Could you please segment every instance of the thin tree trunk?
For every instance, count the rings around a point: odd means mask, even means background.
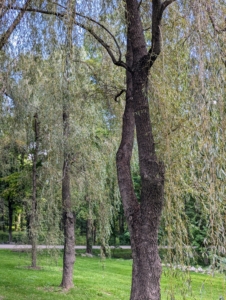
[[[95,219],[94,221],[93,224],[93,245],[97,244],[96,243],[96,228],[97,224],[95,223],[97,223]]]
[[[86,198],[87,205],[88,215],[86,223],[86,253],[91,254],[92,254],[93,238],[93,228],[92,213],[90,199],[87,195],[85,198]]]
[[[74,0],[68,0],[67,29],[66,60],[65,67],[65,71],[66,85],[67,87],[64,92],[63,107],[63,129],[64,151],[63,177],[62,182],[62,196],[63,216],[64,238],[64,245],[63,268],[63,272],[61,286],[66,289],[70,289],[73,285],[73,270],[75,259],[75,249],[74,214],[72,210],[71,196],[70,191],[70,164],[69,141],[70,113],[70,101],[69,88],[70,88],[68,79],[70,76],[70,62],[72,47],[72,31],[74,19]]]
[[[61,286],[66,289],[70,289],[73,285],[73,268],[75,260],[75,247],[74,224],[74,215],[72,211],[71,199],[70,192],[70,173],[69,175],[70,169],[68,159],[66,155],[65,156],[64,164],[63,168],[64,176],[62,183],[62,191],[63,211],[63,215],[64,237],[64,245],[63,268],[63,272]]]
[[[38,160],[39,142],[39,124],[38,115],[39,114],[35,113],[34,118],[34,123],[33,121],[34,127],[35,141],[34,146],[33,161],[32,182],[32,205],[30,219],[30,227],[31,247],[32,245],[31,252],[31,260],[32,258],[31,265],[34,268],[38,267],[37,266],[37,164]]]
[[[92,223],[93,223],[91,218],[88,217],[86,224],[87,224],[86,231],[86,253],[91,254],[92,254],[93,238],[93,232]]]
[[[73,285],[73,268],[75,260],[75,244],[74,221],[74,215],[72,209],[71,197],[70,192],[70,163],[68,150],[69,126],[69,112],[68,108],[64,104],[63,111],[63,124],[64,128],[63,132],[64,136],[64,160],[63,169],[62,190],[62,194],[63,216],[64,238],[64,245],[63,268],[63,275],[62,279],[61,286],[66,289],[70,289]]]
[[[8,231],[9,237],[9,243],[12,243],[12,231],[13,215],[13,207],[11,199],[9,197],[8,202],[8,207],[9,223],[9,227]]]

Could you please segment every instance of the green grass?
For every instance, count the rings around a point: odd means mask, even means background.
[[[99,258],[90,258],[78,256],[75,264],[74,281],[75,287],[67,292],[59,288],[62,274],[62,259],[61,254],[57,253],[50,254],[45,251],[41,251],[39,255],[39,260],[40,270],[33,270],[26,267],[30,265],[30,254],[25,252],[13,252],[9,250],[0,250],[0,300],[53,300],[57,299],[98,300],[104,299],[115,300],[128,300],[130,292],[132,260],[110,259],[102,260]],[[192,273],[190,275],[176,271],[169,272],[165,269],[163,273],[161,282],[162,300],[185,299],[211,300],[226,299],[226,285],[224,275],[218,275],[214,276]]]

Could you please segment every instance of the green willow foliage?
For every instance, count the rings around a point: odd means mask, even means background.
[[[214,266],[220,266],[221,257],[225,252],[225,220],[226,208],[224,184],[225,180],[225,70],[221,50],[215,40],[225,39],[224,32],[219,38],[208,15],[207,2],[196,1],[191,3],[185,10],[175,13],[175,8],[171,8],[162,29],[163,35],[163,53],[150,76],[150,95],[151,111],[159,155],[165,157],[166,173],[165,208],[162,223],[163,229],[168,234],[161,240],[164,244],[177,249],[169,250],[169,255],[173,261],[189,260],[193,257],[192,250],[187,248],[188,245],[195,245],[194,241],[199,239],[198,230],[203,235],[198,245],[204,256],[208,255]],[[198,216],[197,231],[193,230],[186,212],[189,205],[193,207],[194,218]],[[216,17],[223,7],[219,4],[217,12],[213,10]],[[225,25],[221,22],[221,29]]]
[[[224,1],[194,0],[191,1],[176,1],[165,14],[161,27],[163,51],[153,67],[149,80],[149,93],[152,121],[158,155],[164,160],[166,169],[165,204],[161,227],[161,245],[168,246],[167,261],[184,263],[188,263],[193,256],[193,249],[187,246],[194,245],[198,230],[205,232],[199,245],[216,267],[225,251],[226,204],[224,183],[226,178],[225,151],[226,120],[225,115],[225,19],[226,10]],[[108,239],[110,232],[110,221],[115,209],[119,204],[115,167],[113,161],[120,135],[121,116],[124,104],[122,95],[118,103],[114,103],[114,97],[124,86],[125,76],[123,71],[114,67],[104,48],[89,34],[82,29],[75,26],[73,33],[74,43],[70,82],[71,120],[70,151],[73,155],[72,173],[73,199],[76,210],[81,208],[87,195],[92,199],[91,210],[94,220],[99,219],[100,238]],[[28,12],[16,29],[8,44],[1,53],[0,91],[3,93],[6,89],[13,99],[14,108],[13,113],[29,145],[32,141],[32,133],[31,122],[33,113],[38,109],[42,130],[42,149],[47,152],[40,169],[41,193],[44,205],[55,211],[52,215],[52,225],[56,214],[59,221],[61,168],[62,164],[62,131],[61,108],[64,86],[63,74],[66,51],[64,46],[66,29],[61,20],[53,15],[36,14]],[[104,28],[81,15],[86,15],[107,27],[115,37],[124,59],[126,51],[124,1],[79,1],[76,7],[78,14],[75,19],[90,28],[106,42],[118,58],[119,50],[113,38]],[[66,1],[36,1],[33,7],[56,12],[65,12]],[[140,5],[147,42],[150,46],[150,15],[151,1],[145,0]],[[192,229],[188,209],[192,207],[194,216],[198,215],[197,231]],[[11,10],[7,16],[9,21],[16,13]],[[134,162],[132,169],[138,174],[138,164]],[[1,117],[5,121],[4,106],[2,104]],[[5,96],[1,96],[2,103],[6,100]]]

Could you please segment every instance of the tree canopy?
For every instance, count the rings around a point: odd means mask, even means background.
[[[2,168],[1,178],[2,196],[6,200],[9,190],[13,188],[13,199],[20,193],[14,183],[25,177],[21,157],[29,162],[37,145],[32,124],[34,115],[38,115],[40,125],[39,148],[37,152],[37,199],[41,216],[45,206],[50,208],[49,214],[55,214],[60,228],[60,213],[64,213],[66,225],[66,215],[71,213],[69,220],[78,210],[88,220],[97,221],[100,242],[105,247],[110,236],[112,223],[121,199],[129,231],[133,256],[133,276],[131,299],[160,299],[159,282],[161,267],[158,252],[158,243],[168,247],[167,261],[188,263],[193,255],[192,247],[199,247],[199,251],[210,259],[214,267],[220,265],[221,257],[225,250],[225,191],[224,186],[226,173],[225,158],[225,77],[226,55],[224,46],[226,33],[225,20],[226,7],[224,1],[187,1],[161,0],[95,1],[5,1],[0,4],[0,46],[1,138]],[[70,186],[66,193],[60,203],[61,182],[63,191]],[[54,217],[49,219],[49,227],[53,226]],[[28,167],[25,174],[32,174]],[[116,168],[119,190],[116,183]],[[71,237],[71,248],[75,243]],[[12,166],[12,160],[18,162]],[[117,151],[116,165],[114,159]]]

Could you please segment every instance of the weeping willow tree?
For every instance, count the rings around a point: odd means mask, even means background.
[[[161,243],[168,248],[167,262],[175,264],[190,264],[196,254],[197,244],[202,256],[207,258],[213,267],[224,268],[223,254],[225,250],[225,193],[224,188],[225,148],[224,144],[225,136],[224,120],[225,106],[225,89],[224,78],[225,74],[222,43],[224,39],[224,19],[213,20],[213,12],[215,7],[215,14],[221,15],[225,8],[220,2],[215,5],[210,16],[210,3],[198,1],[188,3],[185,7],[179,5],[177,12],[170,10],[167,23],[162,27],[163,37],[163,52],[150,77],[150,96],[153,100],[151,104],[151,113],[156,141],[157,152],[164,158],[166,168],[165,203],[161,226],[166,235],[161,239]],[[192,223],[187,213],[187,208],[191,205],[196,224]],[[160,76],[164,82],[164,90],[159,80]],[[178,55],[169,55],[174,52]],[[217,26],[219,32],[215,31]],[[191,246],[196,246],[193,250]],[[175,29],[179,26],[179,30]]]
[[[224,183],[225,177],[225,130],[225,63],[224,65],[225,54],[221,44],[225,39],[225,21],[224,19],[225,7],[222,2],[218,2],[214,5],[209,2],[200,1],[196,3],[192,3],[191,11],[196,21],[195,26],[196,35],[191,35],[191,42],[194,50],[191,55],[193,74],[191,81],[191,95],[194,100],[194,104],[192,113],[195,120],[195,129],[193,137],[193,148],[191,152],[195,162],[190,171],[193,178],[193,182],[197,184],[196,189],[198,193],[197,198],[197,202],[206,221],[207,231],[207,235],[204,242],[205,246],[205,251],[210,257],[213,266],[217,267],[221,267],[221,258],[225,250],[225,217],[226,209]],[[213,15],[213,11],[221,17],[217,21]]]
[[[82,175],[77,175],[84,170],[80,166],[80,160],[84,161],[89,175],[88,179],[88,192],[96,211],[96,215],[98,219],[98,235],[105,245],[111,230],[109,224],[112,214],[112,203],[106,194],[113,193],[107,185],[105,176],[107,172],[106,168],[111,169],[108,152],[115,153],[112,149],[115,144],[106,138],[109,134],[111,121],[108,117],[108,104],[105,100],[106,91],[102,87],[98,90],[97,85],[91,79],[94,71],[91,66],[92,72],[84,72],[85,62],[79,61],[76,48],[72,47],[71,52],[70,76],[65,84],[65,56],[65,47],[61,46],[46,59],[38,56],[21,55],[12,69],[7,88],[7,92],[12,95],[15,116],[21,124],[26,123],[26,118],[31,118],[32,112],[38,111],[41,133],[40,137],[41,148],[46,154],[46,159],[41,162],[42,168],[40,181],[42,181],[42,189],[41,198],[48,199],[48,206],[45,200],[39,208],[39,219],[38,226],[41,231],[51,227],[47,240],[53,242],[58,240],[53,238],[53,232],[59,233],[59,229],[54,221],[59,220],[59,201],[54,205],[54,197],[59,198],[59,184],[63,177],[59,172],[59,168],[62,163],[63,151],[65,144],[62,134],[60,112],[62,113],[62,102],[67,91],[69,110],[71,114],[70,123],[71,130],[67,140],[67,151],[71,155],[67,156],[73,176],[71,183],[73,187],[71,205],[72,212],[77,207],[76,202],[81,196],[83,188],[81,182]],[[100,148],[101,140],[104,144],[100,155]],[[17,80],[13,77],[19,74]],[[90,153],[84,156],[83,152]],[[48,217],[48,222],[43,220]],[[84,111],[80,110],[82,105]],[[39,225],[44,222],[44,226]]]
[[[160,299],[159,283],[161,268],[158,252],[158,230],[164,199],[165,203],[163,218],[163,225],[168,237],[162,240],[169,248],[169,258],[175,263],[179,253],[179,262],[189,258],[191,252],[187,247],[189,243],[189,221],[185,213],[185,203],[195,199],[195,204],[206,223],[208,228],[205,243],[211,249],[213,258],[220,258],[219,251],[223,251],[225,245],[224,234],[225,227],[224,174],[224,109],[225,91],[223,70],[225,59],[223,46],[225,26],[222,14],[225,8],[220,0],[213,3],[206,1],[139,1],[131,0],[100,3],[96,1],[87,3],[79,2],[76,8],[74,23],[81,32],[86,31],[96,43],[88,48],[95,51],[98,43],[106,51],[101,55],[104,59],[107,53],[115,66],[123,68],[127,78],[116,96],[116,100],[126,92],[125,109],[123,119],[122,141],[117,156],[117,163],[119,187],[130,232],[133,257],[133,273],[131,299]],[[67,3],[47,2],[40,1],[29,6],[26,10],[34,32],[39,20],[45,20],[49,26],[42,29],[45,34],[39,43],[34,37],[36,53],[46,54],[42,46],[47,43],[45,37],[51,36],[56,43],[60,40],[58,27],[62,26],[61,20],[67,17]],[[130,168],[136,126],[136,143],[138,147],[138,159],[141,180],[140,197],[135,194]],[[10,13],[23,10],[22,6],[4,6]],[[76,40],[78,44],[83,42],[83,34]],[[222,17],[216,20],[215,12]],[[163,192],[165,182],[165,197]]]
[[[24,144],[23,163],[22,167],[27,172],[21,172],[21,177],[26,181],[26,185],[30,185],[30,192],[22,200],[24,204],[26,212],[27,224],[28,229],[32,246],[32,267],[36,267],[36,261],[37,259],[36,250],[37,243],[42,231],[42,239],[45,235],[46,229],[42,226],[44,218],[40,217],[45,210],[47,196],[43,192],[46,179],[46,162],[47,154],[50,150],[48,141],[49,137],[49,129],[52,124],[48,114],[51,109],[50,102],[45,101],[45,106],[41,101],[43,96],[47,94],[44,93],[46,85],[40,68],[44,67],[40,59],[35,59],[28,55],[21,55],[17,61],[7,73],[7,83],[3,98],[8,98],[10,111],[0,116],[7,122],[7,118],[11,118],[11,125],[8,129],[1,132],[6,135],[11,135],[15,139],[14,135],[20,136]],[[52,100],[49,95],[48,101]],[[55,215],[56,220],[60,218]],[[19,76],[15,79],[16,74]],[[32,183],[30,179],[32,176]]]

